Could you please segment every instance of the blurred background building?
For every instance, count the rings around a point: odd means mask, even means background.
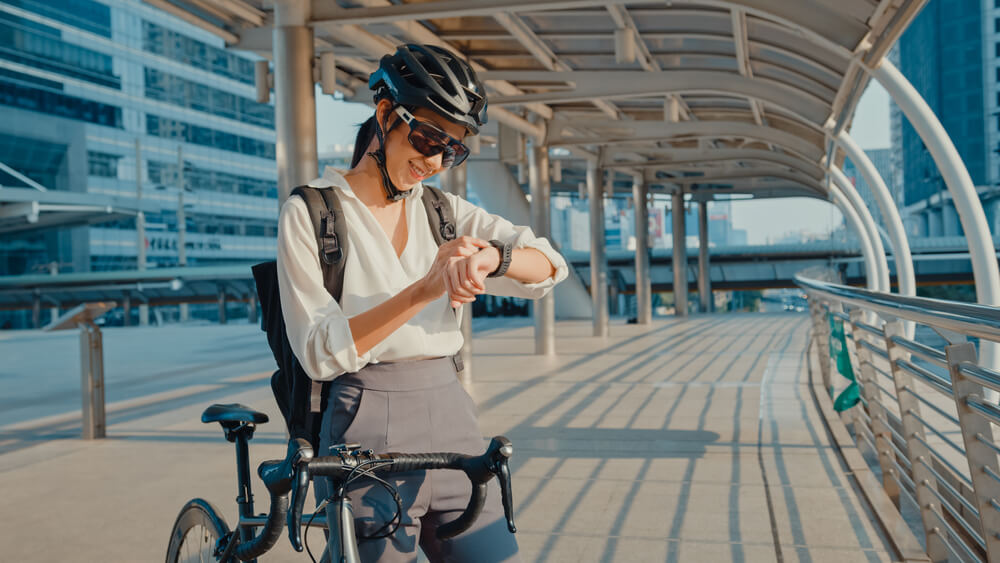
[[[936,114],[954,143],[980,193],[990,226],[995,237],[1000,231],[1000,200],[997,193],[1000,182],[1000,4],[994,0],[930,0],[902,36],[893,55],[894,61]],[[902,118],[900,110],[892,104],[892,139],[894,166],[898,170],[893,187],[898,202],[902,204],[908,234],[928,237],[957,236],[962,234],[957,214],[933,159],[908,121]]]
[[[220,39],[140,2],[77,0],[0,0],[0,102],[4,118],[0,122],[0,161],[50,190],[140,197],[157,202],[159,211],[145,215],[146,267],[176,265],[183,259],[178,248],[178,231],[186,229],[186,263],[192,265],[242,262],[274,255],[277,203],[273,107],[255,102],[253,58],[225,49]],[[137,268],[138,238],[135,219],[114,223],[5,236],[0,241],[0,275],[15,275],[48,270],[53,262],[61,273]],[[16,179],[0,171],[0,185],[17,185]],[[186,206],[184,224],[178,224],[178,205]],[[180,197],[180,181],[187,193]]]

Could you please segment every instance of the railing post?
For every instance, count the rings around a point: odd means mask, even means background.
[[[825,311],[822,304],[814,298],[809,299],[810,314],[812,319],[817,348],[819,355],[820,370],[824,388],[827,393],[832,393],[832,389],[830,369],[829,338],[829,322]]]
[[[911,477],[915,487],[915,494],[925,533],[927,552],[933,562],[948,561],[949,552],[940,535],[934,532],[939,528],[939,523],[931,508],[938,502],[934,493],[937,489],[935,477],[928,468],[923,465],[920,459],[932,464],[932,455],[922,441],[925,437],[924,425],[916,418],[921,415],[912,377],[897,365],[897,360],[909,360],[910,353],[892,341],[893,336],[906,337],[902,321],[895,321],[884,324],[885,343],[897,398],[908,459],[911,467]]]
[[[80,323],[81,386],[82,390],[82,439],[103,439],[106,435],[105,399],[104,380],[103,349],[102,335],[99,327],[92,323]]]
[[[986,444],[993,444],[992,423],[972,410],[966,400],[971,397],[983,400],[983,386],[964,375],[959,368],[961,362],[977,363],[976,347],[968,341],[947,346],[945,350],[954,396],[977,506],[980,513],[981,534],[986,544],[988,560],[992,562],[1000,561],[1000,538],[997,534],[1000,529],[1000,511],[996,508],[1000,502],[1000,469],[996,452]]]
[[[865,401],[852,409],[848,409],[845,413],[854,415],[854,428],[855,442],[861,443],[861,432],[867,430],[872,436],[876,436],[875,431],[865,418],[866,413],[872,424],[875,424],[875,417],[865,405],[868,401],[868,397],[862,392],[857,393]],[[857,351],[851,346],[847,346],[847,337],[850,336],[853,340],[854,336],[852,329],[854,325],[850,322],[844,322],[844,343],[847,349],[847,356],[851,364],[851,371],[855,372],[854,380],[857,384],[858,377],[857,373],[858,357]],[[834,303],[830,305],[830,313],[844,313],[844,306],[839,303]],[[850,317],[854,319],[854,313]]]
[[[857,361],[856,380],[861,388],[861,393],[867,402],[869,415],[880,467],[882,472],[883,487],[894,504],[899,508],[901,491],[891,473],[894,468],[895,456],[892,447],[892,434],[881,396],[881,391],[876,384],[877,373],[872,362],[872,351],[863,346],[863,342],[870,340],[868,334],[857,328],[857,324],[863,320],[864,312],[858,308],[850,312],[850,330],[854,340]]]

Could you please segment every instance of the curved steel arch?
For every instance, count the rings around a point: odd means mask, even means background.
[[[663,141],[679,138],[711,137],[716,139],[730,137],[746,138],[781,146],[803,160],[817,162],[825,155],[822,148],[797,135],[778,129],[745,122],[711,121],[666,122],[658,121],[583,120],[579,119],[563,120],[557,118],[551,121],[546,130],[545,145],[550,146],[611,145],[626,146],[630,143]],[[581,127],[604,136],[596,137],[570,136],[562,135],[564,129]]]
[[[791,167],[817,180],[822,180],[825,175],[825,170],[813,162],[799,158],[790,153],[765,150],[761,149],[725,148],[704,150],[694,149],[657,149],[653,154],[638,148],[634,152],[653,159],[644,161],[617,161],[605,160],[600,163],[603,168],[618,168],[651,169],[655,171],[705,170],[701,168],[693,168],[693,165],[729,162],[764,162]],[[657,153],[674,156],[678,158],[656,160]]]
[[[490,99],[491,106],[523,105],[529,103],[562,103],[584,101],[595,99],[621,99],[691,93],[712,93],[756,99],[769,104],[782,107],[802,120],[822,126],[830,115],[831,104],[808,91],[767,78],[749,78],[729,72],[715,71],[663,71],[655,73],[644,71],[578,71],[568,72],[546,71],[487,71],[479,76],[485,80],[502,80],[523,84],[532,82],[544,84],[570,83],[576,89],[510,96],[495,96]]]

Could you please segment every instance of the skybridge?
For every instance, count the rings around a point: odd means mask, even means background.
[[[367,77],[400,42],[438,45],[469,61],[488,87],[490,124],[471,143],[475,158],[441,177],[441,187],[464,196],[474,182],[493,212],[524,218],[538,235],[551,237],[551,194],[574,191],[589,201],[590,244],[561,293],[535,302],[533,325],[465,323],[467,369],[462,379],[478,403],[485,433],[507,433],[518,449],[514,480],[522,557],[534,561],[1000,561],[1000,407],[1000,268],[978,189],[939,119],[889,57],[897,41],[927,2],[919,0],[702,0],[655,2],[608,0],[144,0],[148,4],[218,37],[231,49],[256,53],[256,100],[275,104],[279,201],[318,174],[315,91],[370,104]],[[65,394],[11,398],[7,406],[48,405],[47,419],[15,419],[0,428],[0,482],[15,490],[9,502],[27,512],[58,478],[46,461],[58,453],[77,467],[109,468],[107,458],[139,453],[138,472],[168,474],[146,501],[164,502],[191,480],[178,476],[198,458],[222,451],[195,418],[207,400],[237,400],[274,413],[266,380],[273,366],[247,334],[215,333],[197,326],[199,358],[185,369],[163,367],[141,376],[122,366],[110,410],[108,446],[101,451],[71,439],[81,428]],[[859,99],[872,80],[882,85],[921,139],[954,205],[964,237],[944,251],[911,240],[884,179],[850,133]],[[792,197],[824,200],[839,210],[859,245],[805,257],[792,254],[730,257],[708,248],[708,203],[717,200]],[[809,311],[756,315],[712,315],[712,288],[735,287],[712,273],[756,258],[807,295]],[[685,244],[674,244],[669,256],[649,251],[648,207],[652,197],[669,198],[673,241],[686,240],[685,207],[698,208],[698,248],[690,268]],[[977,304],[917,298],[915,289],[948,261],[963,260],[961,279],[975,283]],[[605,248],[605,200],[622,194],[635,201],[635,252],[614,253]],[[111,530],[87,521],[84,502],[58,507],[107,545],[149,532],[133,520]],[[184,282],[184,267],[155,280],[165,300],[176,290],[210,294],[216,278]],[[637,296],[633,323],[610,316],[609,295],[616,282]],[[842,264],[844,277],[775,270],[775,262],[814,259],[821,265]],[[843,169],[849,159],[873,192],[880,225]],[[674,314],[654,316],[653,289],[672,289]],[[124,367],[173,361],[155,356],[136,359],[124,344],[115,357]],[[269,455],[284,448],[282,429],[270,426],[259,444]],[[236,271],[214,272],[246,296],[254,289]],[[198,468],[220,472],[203,489],[221,491],[226,465],[219,461]],[[150,327],[106,335],[134,345]],[[12,350],[33,347],[32,335],[7,341]],[[134,277],[112,291],[133,291],[149,279]],[[31,221],[32,207],[4,208]],[[82,554],[54,548],[52,559]],[[690,289],[698,291],[698,307],[688,307]],[[118,490],[94,481],[94,492]]]

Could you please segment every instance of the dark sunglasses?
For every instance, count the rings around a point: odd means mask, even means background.
[[[409,127],[408,139],[411,145],[421,154],[430,157],[442,153],[442,168],[450,168],[462,164],[470,154],[468,147],[433,124],[420,120],[401,106],[397,106],[395,111]]]

